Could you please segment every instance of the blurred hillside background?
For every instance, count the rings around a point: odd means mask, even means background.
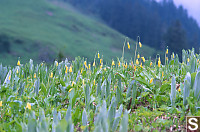
[[[32,59],[36,62],[44,61],[49,63],[56,59],[60,61],[66,57],[71,60],[78,56],[87,58],[91,63],[98,51],[103,55],[105,61],[110,61],[112,58],[121,57],[124,40],[126,36],[130,38],[131,50],[125,49],[125,57],[129,59],[134,56],[134,42],[139,35],[143,46],[138,52],[144,56],[154,58],[159,53],[161,55],[168,45],[170,51],[177,53],[181,56],[182,49],[195,48],[197,53],[199,51],[200,39],[200,28],[194,16],[188,15],[188,11],[183,6],[175,4],[173,0],[98,0],[0,0],[0,63],[12,65],[16,64],[19,56],[22,63]]]

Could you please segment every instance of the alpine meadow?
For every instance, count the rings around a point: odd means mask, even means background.
[[[103,0],[86,1],[74,0],[1,0],[0,3],[0,108],[0,132],[72,132],[76,131],[87,132],[140,132],[185,131],[188,129],[186,116],[200,116],[200,55],[198,49],[199,45],[192,43],[192,48],[188,46],[193,39],[188,37],[188,30],[183,29],[188,26],[183,24],[183,28],[181,26],[181,20],[174,23],[174,27],[166,24],[159,28],[164,30],[159,37],[155,37],[157,33],[153,34],[154,29],[150,32],[146,32],[147,35],[152,35],[151,38],[147,38],[144,33],[137,35],[133,33],[134,38],[130,37],[131,32],[127,32],[126,23],[123,29],[115,24],[110,18],[117,19],[121,14],[113,18],[114,7],[108,8],[113,4],[112,0],[105,4]],[[112,14],[108,20],[102,13],[103,11],[107,12],[109,8]],[[176,45],[176,40],[180,40],[183,45]],[[154,40],[156,41],[154,46],[147,43]],[[139,1],[137,0],[127,0],[123,6],[128,2]],[[154,47],[160,44],[159,39],[164,42],[159,47]],[[130,26],[130,31],[135,31],[141,29],[134,29]],[[122,0],[117,0],[116,8]],[[124,10],[123,16],[128,16]],[[105,10],[101,6],[108,6]],[[193,22],[192,17],[189,22]],[[123,27],[124,23],[119,23]],[[90,14],[88,11],[95,12]],[[149,7],[148,10],[154,10]],[[99,4],[98,8],[95,6]]]

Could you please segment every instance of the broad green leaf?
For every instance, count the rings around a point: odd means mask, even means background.
[[[195,79],[197,72],[193,72],[195,73],[191,73],[191,87],[192,89],[195,81]]]
[[[200,71],[198,71],[196,77],[195,76],[195,81],[193,87],[194,91],[194,95],[198,100],[200,96]]]
[[[183,96],[183,104],[186,105],[187,103],[187,99],[186,101],[187,97],[189,97],[191,86],[191,76],[189,72],[186,74],[186,76],[184,82]]]
[[[87,123],[87,114],[85,110],[84,108],[82,115],[82,125],[86,127],[83,129],[81,129],[85,132],[88,132]]]
[[[128,113],[126,109],[123,115],[123,116],[120,127],[120,132],[128,132]]]
[[[171,104],[173,106],[175,106],[176,94],[176,80],[174,75],[172,76],[171,85],[171,96],[170,94]]]

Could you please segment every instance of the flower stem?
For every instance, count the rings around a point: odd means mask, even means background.
[[[136,63],[136,59],[137,47],[138,42],[140,42],[140,38],[141,37],[137,36],[136,46],[134,59],[134,65]]]
[[[124,54],[124,50],[126,42],[128,38],[129,37],[126,37],[124,43],[123,48],[122,59],[122,63],[123,65]]]

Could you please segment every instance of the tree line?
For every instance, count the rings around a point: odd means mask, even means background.
[[[83,11],[87,13],[91,13],[101,18],[106,24],[127,36],[134,39],[138,36],[140,36],[143,43],[157,49],[165,50],[167,46],[174,51],[180,55],[182,49],[190,48],[195,47],[193,48],[198,48],[200,41],[200,29],[197,23],[193,18],[189,17],[186,9],[181,6],[177,7],[172,0],[164,0],[159,3],[154,0],[62,0],[68,2],[77,7]]]

